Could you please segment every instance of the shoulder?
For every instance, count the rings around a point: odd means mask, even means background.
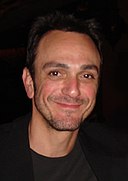
[[[6,136],[9,136],[11,129],[12,131],[13,123],[12,122],[8,122],[10,123],[2,124],[0,126],[0,143],[5,142],[6,138],[8,137]]]
[[[82,143],[83,144],[89,147],[89,149],[96,152],[100,152],[100,154],[104,154],[118,156],[128,156],[128,132],[124,131],[120,129],[117,129],[111,126],[104,122],[97,122],[93,121],[95,122],[88,122],[82,125],[81,130],[80,128],[79,136]]]
[[[15,138],[14,137],[17,132],[20,132],[20,130],[23,130],[23,127],[27,127],[28,122],[30,115],[27,115],[20,117],[8,123],[2,124],[0,126],[0,147],[1,147],[5,145],[9,144],[11,138]]]

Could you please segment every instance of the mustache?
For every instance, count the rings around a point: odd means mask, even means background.
[[[75,98],[70,97],[66,96],[50,96],[48,99],[55,102],[62,103],[76,104],[82,104],[86,102],[86,100],[85,99]]]

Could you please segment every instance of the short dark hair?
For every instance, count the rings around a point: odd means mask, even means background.
[[[99,29],[99,24],[93,19],[85,20],[77,18],[72,14],[68,14],[63,12],[57,11],[52,13],[51,13],[41,17],[38,17],[33,24],[31,29],[29,33],[29,37],[27,51],[27,56],[26,65],[30,72],[33,77],[34,75],[34,63],[36,56],[37,50],[39,43],[43,36],[45,36],[46,33],[53,30],[61,30],[67,32],[67,31],[74,32],[82,33],[88,35],[94,42],[102,58],[101,45],[101,35]]]

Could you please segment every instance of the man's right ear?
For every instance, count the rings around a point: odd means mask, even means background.
[[[26,67],[23,69],[23,71],[22,78],[23,82],[27,95],[30,99],[33,98],[34,94],[34,89],[33,80],[29,71]]]

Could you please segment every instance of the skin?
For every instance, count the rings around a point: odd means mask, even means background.
[[[93,109],[96,101],[96,95],[97,93],[100,68],[100,56],[98,51],[96,47],[91,38],[86,35],[78,33],[72,32],[65,32],[57,30],[48,32],[40,41],[37,51],[37,54],[35,62],[35,78],[33,81],[27,67],[23,71],[23,80],[24,84],[28,97],[32,99],[32,119],[29,126],[29,135],[30,147],[37,152],[43,155],[51,157],[58,157],[63,156],[69,153],[72,149],[75,143],[79,128],[81,124],[87,117]]]

